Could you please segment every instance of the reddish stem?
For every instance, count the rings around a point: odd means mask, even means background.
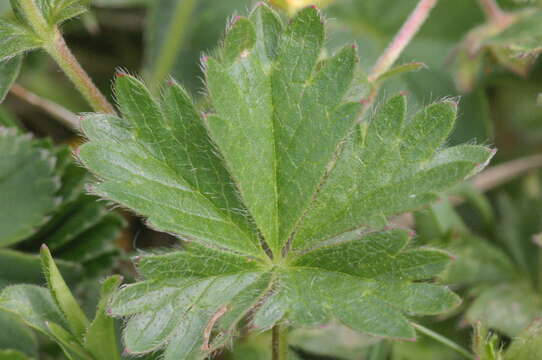
[[[435,6],[438,0],[420,0],[418,4],[395,37],[392,42],[384,52],[373,68],[369,77],[369,81],[373,82],[380,76],[390,69],[408,44],[419,30],[428,17],[430,12]]]

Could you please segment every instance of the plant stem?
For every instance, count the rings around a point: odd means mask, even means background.
[[[394,39],[375,64],[369,76],[369,81],[374,82],[381,75],[391,68],[402,52],[419,30],[428,17],[430,12],[435,6],[438,0],[420,0],[419,2]]]
[[[479,0],[480,6],[482,9],[487,18],[493,21],[499,21],[504,18],[506,17],[506,16],[505,12],[501,9],[496,1],[497,0]]]
[[[475,356],[470,352],[464,348],[447,338],[439,334],[434,332],[431,330],[420,325],[415,323],[410,324],[420,332],[451,349],[464,356],[466,359],[473,360],[475,359]]]
[[[71,52],[58,28],[54,25],[48,24],[35,1],[36,0],[19,0],[21,8],[29,24],[35,32],[44,42],[43,47],[56,62],[95,111],[106,113],[115,113],[114,108],[96,86]]]
[[[278,324],[273,327],[272,332],[272,360],[288,360],[288,341],[287,337],[288,335],[288,331],[287,327],[283,324]]]
[[[80,122],[78,117],[74,113],[55,103],[41,97],[29,91],[20,85],[14,84],[10,90],[11,93],[30,104],[35,106],[41,109],[75,132],[79,131],[80,127]]]
[[[175,64],[177,56],[183,45],[188,27],[187,24],[197,5],[198,0],[183,0],[177,2],[176,8],[166,33],[165,38],[155,58],[156,59],[153,67],[150,71],[149,77],[150,85],[155,88],[159,86],[160,82],[166,78]]]
[[[92,80],[81,66],[68,47],[63,37],[58,29],[55,29],[56,35],[54,40],[49,44],[45,48],[49,55],[53,58],[94,110],[98,112],[115,114],[115,110],[105,97],[95,85]]]

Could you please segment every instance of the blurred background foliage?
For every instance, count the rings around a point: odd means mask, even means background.
[[[404,52],[397,64],[422,63],[418,71],[401,74],[386,82],[379,96],[385,98],[398,91],[407,91],[411,112],[439,98],[452,97],[460,102],[459,120],[449,143],[477,142],[495,145],[499,151],[492,164],[493,170],[482,180],[459,188],[428,209],[397,219],[399,225],[415,226],[418,244],[448,248],[457,258],[441,279],[461,294],[465,302],[454,313],[418,320],[427,327],[467,348],[471,347],[481,359],[533,360],[542,358],[542,326],[534,320],[542,316],[542,220],[542,185],[540,175],[542,140],[542,62],[536,58],[542,46],[542,0],[504,0],[499,3],[515,23],[505,29],[499,21],[487,19],[476,0],[441,0],[415,39]],[[138,218],[118,210],[110,212],[110,205],[85,194],[84,185],[89,175],[72,160],[69,151],[83,141],[74,130],[57,120],[62,117],[46,106],[29,105],[29,92],[68,111],[67,116],[92,111],[44,51],[27,53],[14,88],[0,107],[1,137],[10,138],[14,145],[0,149],[0,156],[32,161],[33,167],[1,184],[2,201],[29,205],[28,198],[35,199],[26,219],[0,218],[0,288],[17,283],[43,284],[37,251],[42,243],[49,244],[61,271],[89,313],[95,308],[99,290],[98,280],[110,273],[123,273],[129,282],[135,275],[127,259],[134,251],[177,244],[177,239],[149,230]],[[68,45],[102,91],[112,100],[111,81],[118,69],[142,76],[157,93],[169,74],[180,81],[196,96],[203,90],[199,57],[211,52],[220,39],[226,24],[236,14],[245,14],[256,1],[245,0],[93,0],[90,12],[63,26]],[[326,15],[329,33],[327,51],[332,53],[347,41],[358,44],[361,68],[367,73],[416,4],[418,0],[270,0],[290,14],[307,5],[317,3]],[[291,335],[292,359],[401,360],[463,359],[463,355],[423,335],[416,343],[399,343],[361,336],[334,324],[317,330],[295,330]],[[61,359],[61,353],[53,344],[29,331],[12,315],[0,310],[0,350],[0,359],[36,358]],[[269,333],[242,338],[234,349],[217,355],[219,359],[269,360]],[[22,182],[37,193],[16,194],[8,189]],[[0,1],[0,13],[10,12],[9,1]],[[10,79],[0,79],[0,96],[3,84],[11,84]],[[14,229],[13,223],[21,224],[21,229]],[[7,174],[9,169],[0,169],[0,174]],[[8,66],[22,66],[14,62]]]

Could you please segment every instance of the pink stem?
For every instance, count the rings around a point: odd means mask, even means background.
[[[369,81],[372,82],[391,68],[402,52],[419,30],[428,17],[430,12],[435,6],[438,0],[420,0],[418,4],[388,47],[374,66],[369,77]]]
[[[496,1],[497,0],[478,0],[480,1],[480,5],[487,18],[491,20],[498,21],[503,18],[505,14],[501,8],[499,6]]]

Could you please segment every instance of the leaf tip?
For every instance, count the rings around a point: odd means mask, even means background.
[[[115,73],[115,77],[118,78],[122,78],[128,76],[128,74],[126,72],[122,71],[118,71]]]
[[[48,262],[51,257],[52,257],[51,253],[47,245],[45,243],[41,245],[40,250],[42,261]]]

